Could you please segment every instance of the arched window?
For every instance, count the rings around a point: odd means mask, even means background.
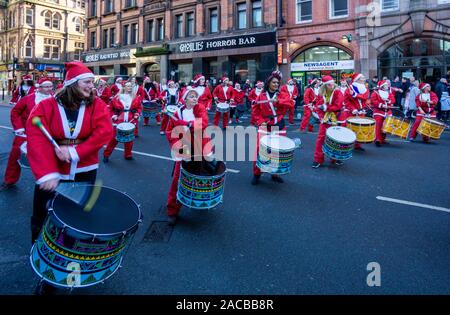
[[[45,18],[45,26],[49,28],[51,28],[52,18],[52,13],[51,11],[47,11],[44,16]]]
[[[76,17],[74,23],[75,21],[75,28],[76,32],[83,33],[84,29],[83,31],[83,21],[80,17]]]
[[[26,42],[25,43],[25,53],[24,57],[27,58],[32,58],[33,56],[33,44],[31,38],[28,38]]]
[[[55,13],[53,16],[53,20],[52,27],[55,29],[60,29],[60,23],[62,18],[60,14],[59,13]]]

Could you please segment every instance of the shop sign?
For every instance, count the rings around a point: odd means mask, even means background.
[[[269,32],[265,33],[255,34],[249,35],[245,35],[215,39],[186,42],[175,44],[170,45],[170,51],[177,54],[188,53],[226,49],[231,49],[262,46],[273,45],[276,43],[276,39],[275,32]]]
[[[291,63],[291,71],[314,71],[337,70],[341,70],[354,69],[354,60],[344,60],[340,61],[325,61],[311,62]]]
[[[282,43],[278,43],[278,64],[282,64],[283,62],[283,47]]]
[[[53,64],[37,64],[35,68],[40,71],[48,71],[59,72],[63,70],[63,65]]]
[[[83,55],[83,61],[87,63],[91,62],[104,61],[114,60],[123,59],[129,59],[131,55],[131,51],[127,49],[127,51],[116,52],[106,53],[101,53],[89,54]]]

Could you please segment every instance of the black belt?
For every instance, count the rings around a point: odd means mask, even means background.
[[[84,143],[84,139],[58,139],[60,140],[56,140],[56,141],[58,145],[77,145],[82,143],[83,141]]]

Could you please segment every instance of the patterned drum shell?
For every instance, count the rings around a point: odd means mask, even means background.
[[[356,134],[351,130],[347,128],[338,126],[329,127],[326,132],[326,138],[323,146],[322,147],[324,154],[330,158],[337,160],[346,160],[351,158],[352,156],[354,145],[356,141]]]
[[[142,116],[145,118],[155,118],[159,113],[160,109],[157,102],[153,101],[143,101],[142,104],[143,105]]]
[[[217,106],[217,111],[223,113],[225,113],[229,111],[230,109],[230,105],[228,103],[224,102],[222,103],[218,103]]]
[[[410,121],[406,119],[401,117],[391,116],[387,116],[383,123],[382,130],[385,134],[386,133],[400,137],[406,139],[410,131],[412,124]]]
[[[116,127],[116,140],[119,142],[124,143],[133,141],[135,137],[134,133],[135,131],[135,126],[133,123],[125,122],[121,122],[123,123],[119,123]]]
[[[375,119],[366,117],[348,117],[346,127],[354,132],[355,132],[357,138],[357,142],[362,143],[370,143],[375,141],[376,135],[375,131],[376,129],[376,123]]]
[[[417,132],[425,136],[427,136],[431,138],[436,140],[440,139],[441,135],[444,131],[447,125],[435,119],[428,118],[424,118],[421,122],[418,127]]]

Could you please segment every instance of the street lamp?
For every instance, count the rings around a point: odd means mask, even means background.
[[[349,44],[352,40],[352,35],[350,34],[346,35],[344,35],[342,36],[342,40],[347,40],[347,41]]]

